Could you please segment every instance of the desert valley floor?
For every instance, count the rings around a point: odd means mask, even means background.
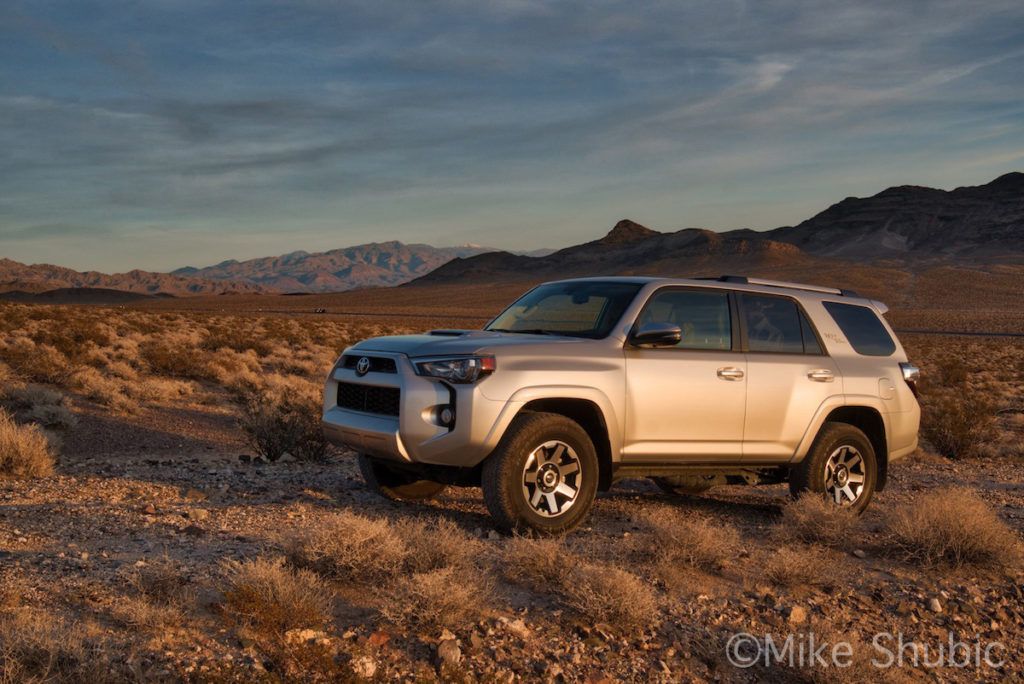
[[[785,487],[719,487],[702,496],[669,496],[647,481],[625,481],[600,497],[586,527],[562,540],[513,539],[493,532],[477,489],[451,489],[430,504],[393,504],[365,492],[350,453],[334,449],[318,460],[258,459],[244,428],[247,420],[288,400],[314,406],[322,374],[344,346],[369,335],[481,324],[516,287],[492,290],[457,308],[444,288],[399,296],[216,297],[159,302],[124,308],[0,305],[0,369],[4,406],[19,424],[39,424],[61,445],[54,468],[0,480],[0,681],[697,681],[1003,681],[1024,679],[1024,585],[1019,552],[1024,519],[1024,339],[905,334],[902,341],[925,372],[926,444],[892,471],[889,484],[859,521],[814,509],[812,500],[791,504]],[[737,633],[852,643],[855,654],[849,667],[733,666],[726,657],[729,639]],[[964,642],[999,645],[992,654],[1001,665],[875,667],[871,640],[878,634],[901,635],[935,659],[951,633]],[[944,310],[941,330],[1019,330],[992,306]],[[897,327],[920,328],[937,317],[909,308],[893,311]]]

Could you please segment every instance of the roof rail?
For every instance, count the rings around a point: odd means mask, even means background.
[[[717,277],[702,277],[696,279],[703,280],[712,280],[720,282],[756,285],[815,292],[851,297],[860,297],[854,290],[833,288],[813,285],[765,279],[734,275],[722,275]]]

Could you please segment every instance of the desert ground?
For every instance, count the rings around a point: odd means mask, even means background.
[[[171,300],[120,308],[0,304],[0,682],[45,681],[590,681],[1000,681],[1024,679],[1024,577],[1020,568],[1024,525],[1024,338],[906,333],[901,340],[924,372],[924,440],[918,453],[891,469],[890,483],[860,520],[823,508],[815,498],[791,502],[786,487],[721,487],[696,497],[670,496],[647,481],[625,481],[599,497],[587,526],[563,539],[509,538],[492,530],[478,490],[449,488],[437,501],[417,505],[389,503],[364,490],[350,452],[325,446],[317,433],[320,381],[343,347],[367,336],[480,325],[523,289],[514,284],[467,291],[445,288],[291,297],[226,296]],[[893,308],[896,328],[1020,333],[1024,314],[1000,300],[972,301],[933,282],[922,289],[933,294]],[[740,634],[853,646],[844,668],[821,662],[736,666],[729,661],[730,638]],[[987,664],[948,662],[949,634],[971,647],[994,645]],[[907,645],[887,668],[878,634],[902,638]]]

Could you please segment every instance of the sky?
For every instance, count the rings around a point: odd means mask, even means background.
[[[869,196],[891,185],[912,184],[944,188],[982,184],[1006,172],[1024,169],[1024,4],[1017,0],[915,2],[685,0],[659,2],[498,0],[221,2],[214,0],[3,1],[0,5],[0,257],[115,272],[136,268],[156,270],[393,239],[442,245],[473,243],[515,250],[565,246],[597,238],[624,216],[663,232],[687,227],[768,229],[797,223],[847,196]]]

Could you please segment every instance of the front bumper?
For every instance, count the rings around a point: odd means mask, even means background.
[[[325,383],[324,396],[323,431],[329,441],[376,457],[405,462],[473,468],[494,449],[500,436],[495,428],[508,403],[486,399],[478,389],[487,379],[472,385],[450,385],[439,380],[416,375],[412,362],[405,355],[379,352],[367,352],[365,356],[394,359],[397,373],[371,371],[360,377],[354,369],[337,366]],[[400,392],[398,416],[386,415],[338,406],[338,385],[342,382],[375,387],[399,388]],[[437,417],[440,406],[454,405],[455,421],[451,428],[438,424]]]

